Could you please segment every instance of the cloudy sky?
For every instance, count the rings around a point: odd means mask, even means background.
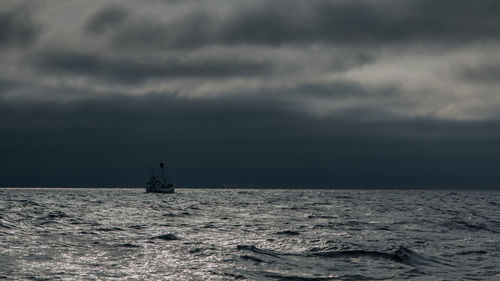
[[[145,0],[141,1],[119,0],[49,0],[37,1],[1,0],[0,10],[0,186],[141,186],[160,155],[168,163],[170,176],[181,186],[394,187],[439,187],[498,188],[500,183],[500,1],[494,0],[329,0]]]

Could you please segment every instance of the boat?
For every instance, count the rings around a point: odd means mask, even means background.
[[[155,175],[153,169],[149,179],[146,186],[146,192],[149,193],[174,193],[175,189],[175,185],[176,184],[167,182],[166,178],[165,178],[163,169],[164,167],[164,163],[160,161],[160,167],[161,177],[159,177]]]

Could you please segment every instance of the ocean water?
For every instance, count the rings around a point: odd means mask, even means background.
[[[11,280],[279,280],[500,280],[500,192],[490,191],[350,190],[294,190],[180,189],[174,194],[150,194],[138,189],[0,189],[0,279]]]

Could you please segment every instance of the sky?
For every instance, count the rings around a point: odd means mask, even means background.
[[[141,0],[46,0],[36,1],[2,0],[0,4],[0,186],[141,187],[161,157],[167,164],[169,177],[180,186],[194,187],[440,188],[500,188],[500,0],[329,0]]]

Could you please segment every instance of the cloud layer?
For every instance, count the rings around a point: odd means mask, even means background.
[[[32,8],[27,5],[5,5],[8,7],[4,10],[0,10],[0,48],[7,48],[33,44],[35,40],[39,31],[36,24],[32,19]]]
[[[303,1],[277,0],[233,1],[219,0],[197,1],[70,1],[48,0],[35,6],[30,2],[8,1],[0,9],[0,153],[3,159],[0,185],[44,184],[49,185],[86,185],[141,184],[141,167],[159,154],[171,159],[178,170],[180,181],[192,185],[229,183],[244,184],[395,186],[472,186],[475,182],[490,187],[498,180],[498,170],[489,165],[498,159],[500,88],[498,81],[500,61],[500,4],[495,1],[367,0]],[[126,163],[127,178],[114,181],[122,169],[111,162]],[[57,169],[63,169],[68,176],[58,177]],[[109,169],[111,176],[101,176],[102,169]],[[68,167],[65,162],[75,163],[75,168]]]
[[[364,44],[373,45],[427,42],[435,44],[460,44],[473,43],[478,40],[491,40],[500,30],[498,16],[500,12],[500,5],[493,1],[483,1],[479,3],[473,3],[469,1],[440,1],[422,0],[402,2],[390,0],[372,1],[336,1],[314,0],[308,2],[283,0],[279,1],[234,1],[230,3],[218,1],[194,2],[198,5],[170,19],[141,17],[130,17],[125,21],[127,13],[125,9],[112,6],[105,8],[94,15],[87,24],[90,33],[104,33],[105,30],[110,32],[115,47],[123,47],[196,48],[211,44],[245,45],[250,44],[265,45],[312,44],[319,43],[328,44],[355,45]],[[216,12],[209,6],[228,5],[228,9]]]

